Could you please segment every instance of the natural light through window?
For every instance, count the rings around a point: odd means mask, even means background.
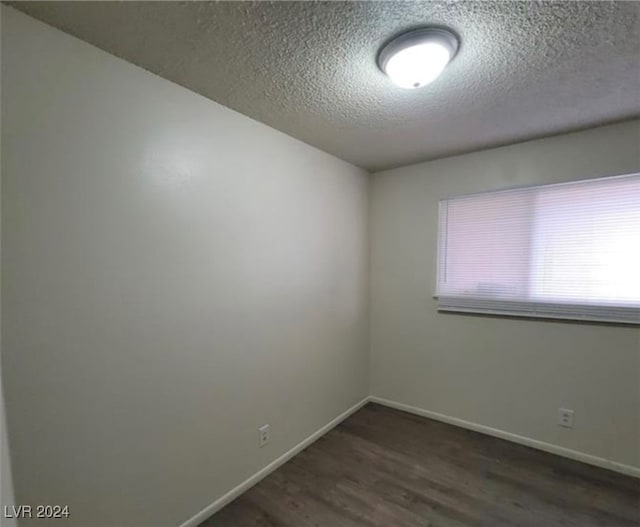
[[[456,197],[441,201],[440,207],[438,281],[437,292],[440,310],[482,312],[640,323],[640,174]]]

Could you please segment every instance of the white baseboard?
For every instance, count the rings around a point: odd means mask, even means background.
[[[362,407],[369,401],[369,396],[365,398],[316,431],[291,449],[263,468],[255,474],[219,498],[189,519],[180,525],[180,527],[196,527],[222,508],[284,464],[307,447]]]
[[[523,436],[442,414],[405,404],[370,395],[369,401],[396,409],[432,419],[499,438],[571,459],[604,468],[633,477],[640,478],[640,468],[606,459]]]

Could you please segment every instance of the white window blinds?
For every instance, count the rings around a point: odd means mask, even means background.
[[[630,175],[456,197],[440,201],[437,296],[440,310],[622,322],[640,324],[640,174]]]

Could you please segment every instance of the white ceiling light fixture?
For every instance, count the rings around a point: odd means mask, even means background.
[[[438,28],[422,28],[405,33],[395,38],[382,47],[378,56],[378,65],[381,70],[388,75],[395,84],[405,89],[413,89],[425,86],[436,79],[455,55],[459,46],[458,38],[450,31]]]

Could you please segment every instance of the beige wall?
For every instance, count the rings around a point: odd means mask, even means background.
[[[371,393],[380,397],[640,468],[640,330],[632,327],[469,316],[437,313],[435,299],[437,211],[438,200],[447,196],[513,186],[539,184],[640,171],[640,120],[381,172],[373,176],[371,200]],[[575,429],[564,429],[555,425],[558,407],[575,409]]]
[[[69,504],[72,516],[64,526],[125,527],[177,526],[367,395],[366,308],[366,265],[367,175],[361,170],[133,66],[4,6],[2,29],[3,325],[2,365],[17,503],[26,504]],[[258,449],[258,426],[271,424],[271,444]],[[22,527],[48,524],[37,520],[21,522]]]

